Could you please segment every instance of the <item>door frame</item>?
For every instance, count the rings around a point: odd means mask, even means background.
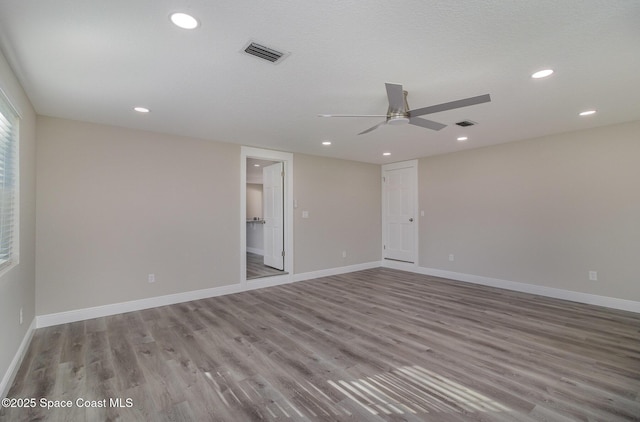
[[[240,243],[240,252],[241,258],[240,267],[240,283],[243,290],[250,288],[281,284],[291,282],[293,275],[294,250],[293,242],[293,154],[289,153],[244,146],[241,146],[241,165],[240,190],[241,194]],[[284,206],[283,210],[284,220],[283,228],[284,236],[284,268],[285,274],[251,280],[247,281],[246,275],[246,196],[247,170],[246,166],[247,158],[251,158],[283,162],[283,166],[285,174],[283,181],[283,192]]]
[[[418,185],[418,159],[399,162],[381,165],[381,178],[380,178],[382,194],[382,233],[381,256],[384,263],[393,263],[388,265],[399,267],[417,267],[419,260],[419,222]],[[387,219],[385,203],[387,192],[386,194],[384,179],[385,171],[401,169],[403,168],[412,168],[411,175],[413,181],[414,211],[414,223],[413,227],[414,233],[414,258],[413,263],[390,260],[385,257],[385,251],[384,247],[387,243],[387,234],[386,229]]]

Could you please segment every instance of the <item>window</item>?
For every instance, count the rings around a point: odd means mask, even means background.
[[[0,270],[4,269],[17,262],[17,223],[18,185],[17,181],[18,173],[18,162],[17,151],[19,118],[17,113],[0,89]]]

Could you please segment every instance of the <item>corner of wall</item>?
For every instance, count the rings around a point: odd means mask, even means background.
[[[0,332],[2,336],[0,343],[0,376],[2,380],[0,391],[5,394],[29,343],[34,325],[28,326],[19,322],[20,310],[25,321],[35,320],[35,190],[36,182],[35,178],[36,118],[35,110],[12,69],[2,53],[0,53],[0,87],[20,115],[19,148],[19,178],[20,182],[19,203],[19,232],[20,262],[1,276],[0,283]]]

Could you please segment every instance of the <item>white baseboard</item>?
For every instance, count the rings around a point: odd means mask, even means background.
[[[213,297],[301,281],[347,273],[379,267],[391,268],[470,283],[483,285],[572,301],[640,313],[640,302],[559,289],[550,287],[517,282],[423,267],[414,264],[395,261],[384,260],[365,263],[289,275],[276,276],[247,281],[245,288],[237,284],[125,302],[44,315],[36,316],[35,321],[35,327],[39,328],[140,310],[206,298]]]
[[[364,263],[341,267],[289,275],[288,274],[261,278],[247,281],[247,290],[251,290],[281,285],[296,282],[329,276],[343,274],[367,269],[380,267],[380,261],[376,261],[374,262]]]
[[[470,283],[494,287],[521,292],[559,299],[605,307],[615,309],[640,313],[640,302],[567,290],[537,285],[468,274],[448,271],[417,266],[412,264],[399,263],[385,260],[382,264],[383,267],[399,269],[426,275],[440,277]]]
[[[0,398],[5,398],[7,395],[24,357],[33,335],[34,330],[36,327],[36,318],[34,318],[31,323],[22,341],[0,383]]]
[[[339,267],[296,274],[294,274],[294,281],[301,281],[318,278],[348,273],[363,270],[380,267],[381,265],[380,261],[376,261],[372,262],[352,265],[349,266]]]
[[[321,277],[346,273],[380,266],[380,262],[373,262],[360,264],[292,275],[283,275],[247,281],[245,289],[240,284],[236,284],[168,295],[105,305],[36,316],[36,327],[40,328],[101,317],[179,303],[206,298],[219,296],[268,287]]]
[[[246,251],[252,253],[260,255],[264,255],[264,250],[262,249],[260,249],[246,246]]]
[[[95,318],[135,311],[184,302],[229,294],[236,293],[243,290],[239,284],[224,286],[185,292],[131,301],[111,304],[57,313],[42,315],[36,317],[36,327],[40,328]]]

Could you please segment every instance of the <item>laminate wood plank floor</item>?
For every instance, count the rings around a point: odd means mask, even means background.
[[[640,314],[609,309],[387,269],[377,268],[348,274],[61,325],[36,330],[8,397],[72,401],[70,408],[5,408],[0,411],[0,421],[410,421],[640,421]],[[104,407],[78,407],[78,399],[94,404],[105,403]]]
[[[246,252],[246,278],[247,280],[278,275],[288,274],[284,271],[264,265],[264,256],[250,252]]]

